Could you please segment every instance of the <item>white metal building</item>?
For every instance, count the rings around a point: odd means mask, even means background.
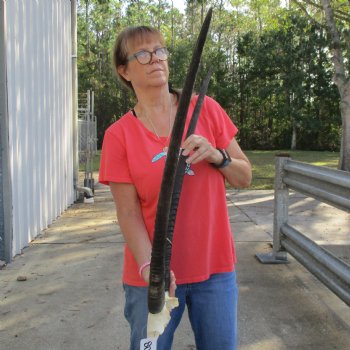
[[[76,162],[74,115],[75,96],[74,77],[76,73],[75,69],[74,40],[72,45],[72,19],[75,14],[70,0],[0,0],[0,125],[1,129],[0,140],[1,147],[0,158],[0,260],[9,261],[18,253],[45,228],[49,225],[75,200]]]

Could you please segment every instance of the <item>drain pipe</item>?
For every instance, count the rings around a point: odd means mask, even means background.
[[[73,144],[73,183],[75,192],[74,196],[76,201],[79,197],[79,193],[84,193],[84,203],[94,203],[94,198],[93,191],[89,187],[85,187],[79,186],[79,161],[78,138],[78,97],[77,99],[78,91],[77,49],[77,4],[76,0],[71,0],[71,35],[72,57],[71,55],[72,63],[72,102]]]

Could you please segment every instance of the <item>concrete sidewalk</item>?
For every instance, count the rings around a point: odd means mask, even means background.
[[[0,350],[7,350],[128,350],[129,327],[123,317],[123,292],[120,280],[122,267],[123,239],[116,221],[114,205],[108,187],[97,184],[95,204],[74,204],[10,264],[0,271]],[[231,191],[227,196],[231,221],[234,232],[238,254],[237,272],[240,290],[239,313],[239,350],[282,350],[287,349],[310,350],[350,349],[350,309],[291,257],[289,265],[261,265],[254,254],[270,250],[273,214],[273,191]],[[321,244],[326,246],[345,261],[350,263],[350,215],[317,201],[293,193],[291,200],[290,221],[296,228]],[[187,315],[182,321],[176,334],[173,349],[182,350],[196,349]]]

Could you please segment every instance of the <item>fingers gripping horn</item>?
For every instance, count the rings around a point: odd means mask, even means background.
[[[209,9],[201,28],[193,54],[180,99],[176,116],[172,132],[171,139],[164,169],[157,209],[154,232],[150,270],[150,277],[148,293],[148,309],[151,314],[156,314],[161,312],[165,303],[165,252],[168,224],[171,205],[171,201],[175,180],[176,169],[178,164],[180,147],[189,105],[196,76],[201,56],[206,38],[208,32],[212,14],[212,9]]]

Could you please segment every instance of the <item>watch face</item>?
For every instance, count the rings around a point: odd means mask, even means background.
[[[222,166],[223,167],[225,167],[230,164],[231,160],[231,158],[227,158],[227,160],[226,158]]]

